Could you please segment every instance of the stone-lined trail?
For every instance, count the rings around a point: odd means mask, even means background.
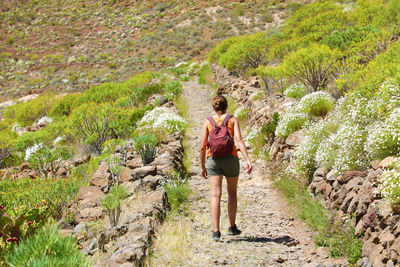
[[[340,266],[340,264],[335,264],[335,260],[329,258],[326,250],[315,246],[313,239],[313,232],[304,223],[293,218],[293,213],[278,191],[273,186],[272,182],[266,174],[268,166],[263,161],[252,158],[253,166],[253,172],[249,176],[245,171],[245,162],[241,156],[241,172],[238,187],[238,203],[237,226],[243,233],[239,236],[227,236],[228,225],[226,181],[223,182],[223,192],[221,206],[221,230],[222,236],[220,242],[213,242],[211,238],[212,228],[209,207],[209,182],[200,176],[199,149],[202,122],[205,118],[213,113],[211,102],[214,93],[208,86],[200,85],[195,81],[184,82],[184,97],[187,102],[190,128],[187,133],[188,151],[191,162],[191,169],[190,186],[194,193],[191,197],[188,210],[171,219],[176,225],[180,225],[179,231],[184,231],[182,242],[185,246],[180,255],[175,250],[168,253],[156,243],[153,250],[153,258],[150,264],[154,266],[216,266],[220,265],[233,266]],[[156,235],[160,234],[168,228],[162,228]]]

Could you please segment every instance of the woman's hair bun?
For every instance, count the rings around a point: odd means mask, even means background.
[[[217,95],[213,100],[213,108],[216,113],[220,115],[227,111],[228,104],[227,100],[224,96],[220,95]]]

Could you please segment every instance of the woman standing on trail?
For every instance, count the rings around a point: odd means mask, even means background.
[[[228,235],[238,235],[242,232],[236,227],[237,193],[237,187],[240,165],[237,150],[234,143],[235,139],[246,161],[247,173],[250,174],[252,170],[251,164],[240,130],[238,119],[226,113],[228,106],[227,100],[224,96],[218,95],[213,100],[213,108],[216,114],[206,119],[203,123],[200,150],[200,156],[202,171],[201,175],[210,181],[210,186],[211,198],[210,203],[213,226],[212,240],[218,241],[221,235],[219,227],[220,215],[220,205],[223,175],[227,179],[228,202],[228,213],[230,226],[228,230]],[[206,160],[206,148],[208,148],[207,161]]]

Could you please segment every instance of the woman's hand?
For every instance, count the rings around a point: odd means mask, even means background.
[[[247,173],[250,174],[252,171],[252,166],[250,161],[247,161],[246,164]]]
[[[206,179],[207,179],[207,172],[206,168],[202,168],[201,176]]]

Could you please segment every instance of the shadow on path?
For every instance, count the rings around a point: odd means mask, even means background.
[[[285,236],[273,238],[268,237],[264,237],[246,236],[233,239],[232,239],[228,242],[249,242],[268,243],[274,243],[283,244],[289,246],[293,246],[298,244],[298,241],[289,236],[285,235]]]

